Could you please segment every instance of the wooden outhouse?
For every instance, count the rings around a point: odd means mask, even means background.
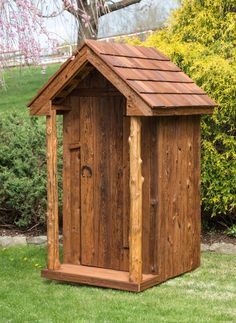
[[[29,104],[31,115],[46,116],[48,183],[48,268],[42,271],[42,276],[50,279],[134,291],[138,292],[176,276],[194,269],[200,265],[200,115],[211,114],[216,104],[186,75],[164,55],[156,49],[88,40],[84,43],[70,59],[66,61]],[[57,168],[57,141],[56,114],[63,114],[63,262],[59,262]]]

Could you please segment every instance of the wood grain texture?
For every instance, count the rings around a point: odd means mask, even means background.
[[[40,111],[41,107],[46,104],[50,100],[51,100],[70,83],[81,68],[81,67],[86,65],[86,49],[83,49],[80,54],[76,56],[76,59],[67,61],[69,63],[64,65],[64,69],[59,69],[59,72],[55,74],[43,88],[39,93],[29,104],[32,114],[37,115],[37,111]]]
[[[185,113],[194,114],[200,114],[194,111],[200,107],[203,114],[212,113],[213,108],[218,105],[183,72],[164,55],[155,49],[120,44],[116,44],[92,41],[88,41],[70,60],[68,60],[40,91],[38,95],[29,103],[30,111],[32,115],[48,115],[47,102],[54,99],[54,103],[60,105],[78,86],[84,78],[91,73],[92,69],[97,69],[102,74],[115,86],[116,91],[107,95],[118,95],[117,90],[125,96],[127,100],[131,102],[131,107],[136,107],[136,109],[128,109],[127,114],[137,116],[153,116],[152,109],[165,108],[165,109],[174,108],[167,113],[174,115],[175,109],[186,107]],[[77,95],[84,96],[88,95],[84,89],[81,93],[77,92]],[[96,96],[98,92],[95,90],[91,96]],[[104,96],[106,91],[100,94]],[[158,114],[158,109],[154,114]]]
[[[130,281],[133,282],[140,283],[142,280],[142,186],[144,178],[143,179],[142,175],[141,142],[141,121],[139,117],[131,117],[130,124],[130,135],[129,139],[130,149],[130,240],[130,256],[129,265]]]
[[[46,278],[60,281],[64,281],[87,285],[93,285],[102,287],[111,288],[129,291],[138,292],[159,283],[159,278],[155,275],[143,275],[143,280],[141,284],[130,282],[129,279],[129,273],[124,271],[119,271],[100,268],[91,267],[87,266],[79,266],[73,265],[63,264],[59,270],[43,270],[41,273],[42,277]]]
[[[73,121],[71,112],[67,112],[67,113],[63,115],[63,259],[64,263],[69,263],[71,260],[71,245],[70,241],[71,231],[71,175],[72,177],[71,168],[70,149],[71,139],[71,135],[72,125]]]
[[[47,229],[48,251],[48,269],[53,270],[60,268],[59,255],[59,239],[58,212],[58,193],[57,170],[57,139],[56,116],[56,111],[51,110],[50,116],[46,116],[46,128],[47,150],[47,205],[48,203],[47,212]]]
[[[88,166],[91,170],[91,174],[82,176],[81,188],[82,218],[82,261],[84,265],[89,265],[123,270],[126,266],[126,258],[123,254],[123,189],[123,99],[121,95],[120,97],[96,98],[80,98],[81,124],[81,166]]]
[[[181,117],[159,118],[157,124],[158,157],[157,161],[158,183],[158,205],[157,212],[158,216],[157,221],[158,225],[157,230],[157,265],[161,280],[165,280],[191,270],[199,265],[200,227],[200,203],[199,182],[200,174],[199,151],[199,140],[200,136],[199,127],[200,122],[199,117]]]
[[[115,73],[112,73],[111,69],[110,68],[101,58],[97,56],[91,51],[89,51],[88,54],[88,58],[89,62],[95,66],[97,70],[109,80],[113,85],[115,87],[134,105],[136,105],[136,111],[137,115],[152,115],[152,112],[150,106],[144,101],[136,95],[135,91],[128,86],[127,86],[126,82]]]
[[[63,120],[63,246],[64,262],[67,263],[80,264],[80,142],[79,116],[78,103],[78,99],[71,97],[70,99],[70,103],[72,107],[71,111],[64,114]]]

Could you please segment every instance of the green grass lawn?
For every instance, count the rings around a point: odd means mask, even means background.
[[[46,265],[46,247],[31,247],[0,249],[0,322],[12,322],[16,323],[37,322],[47,323],[52,322],[156,322],[185,322],[189,323],[196,322],[236,322],[236,257],[211,253],[202,253],[202,266],[193,272],[174,279],[139,294],[84,286],[63,284],[44,280],[40,276],[40,270]]]
[[[4,76],[6,84],[6,90],[0,88],[0,118],[4,114],[8,112],[15,112],[18,114],[28,115],[28,111],[26,105],[37,92],[46,82],[53,73],[59,68],[60,64],[54,64],[52,65],[48,65],[46,71],[46,75],[42,76],[40,67],[26,67],[21,69],[17,68],[8,69],[4,72]]]

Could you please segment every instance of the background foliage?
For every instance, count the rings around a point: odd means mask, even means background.
[[[182,69],[219,104],[212,117],[207,116],[202,119],[202,206],[204,215],[215,217],[217,221],[221,221],[228,224],[235,220],[236,194],[236,142],[235,138],[236,132],[236,29],[236,6],[234,0],[183,0],[180,8],[174,11],[167,27],[149,37],[145,43],[146,46],[156,47],[163,52]]]
[[[207,116],[202,119],[202,207],[204,218],[211,218],[217,222],[223,222],[229,226],[236,222],[235,216],[236,202],[236,105],[236,25],[234,6],[234,0],[184,0],[180,8],[174,12],[167,27],[149,37],[143,45],[157,47],[180,67],[219,104],[212,117]],[[27,226],[44,222],[46,211],[46,167],[44,118],[30,119],[26,113],[25,104],[33,95],[36,89],[42,87],[42,81],[39,70],[35,70],[34,74],[24,70],[18,79],[15,74],[8,82],[8,89],[6,93],[1,92],[0,112],[4,111],[4,118],[1,114],[0,129],[0,223],[15,223],[19,226]],[[59,184],[61,187],[61,174],[62,152],[59,148]],[[10,107],[18,113],[8,116],[7,112]],[[49,75],[54,72],[57,67],[49,67]],[[136,39],[133,43],[141,43]],[[17,83],[22,83],[18,89]],[[60,130],[61,124],[60,120],[58,124]]]
[[[47,195],[46,186],[46,154],[45,123],[45,119],[35,118],[24,118],[20,117],[15,114],[10,114],[5,119],[0,121],[0,205],[1,215],[0,220],[2,224],[7,223],[13,223],[20,227],[28,226],[34,224],[45,223],[46,205],[46,199]],[[61,188],[61,180],[62,160],[61,156],[62,152],[60,147],[59,152],[59,184]],[[59,128],[61,128],[61,122],[58,122]],[[62,146],[60,142],[59,147]]]

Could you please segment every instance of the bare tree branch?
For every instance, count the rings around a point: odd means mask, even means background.
[[[141,2],[141,0],[124,0],[117,2],[113,2],[112,4],[108,5],[109,11],[110,12],[111,12],[122,9],[131,5],[136,4]],[[100,15],[104,15],[107,13],[104,13]]]
[[[77,10],[70,6],[66,6],[68,7],[63,8],[70,13],[75,17],[78,19],[78,15],[79,15]]]

